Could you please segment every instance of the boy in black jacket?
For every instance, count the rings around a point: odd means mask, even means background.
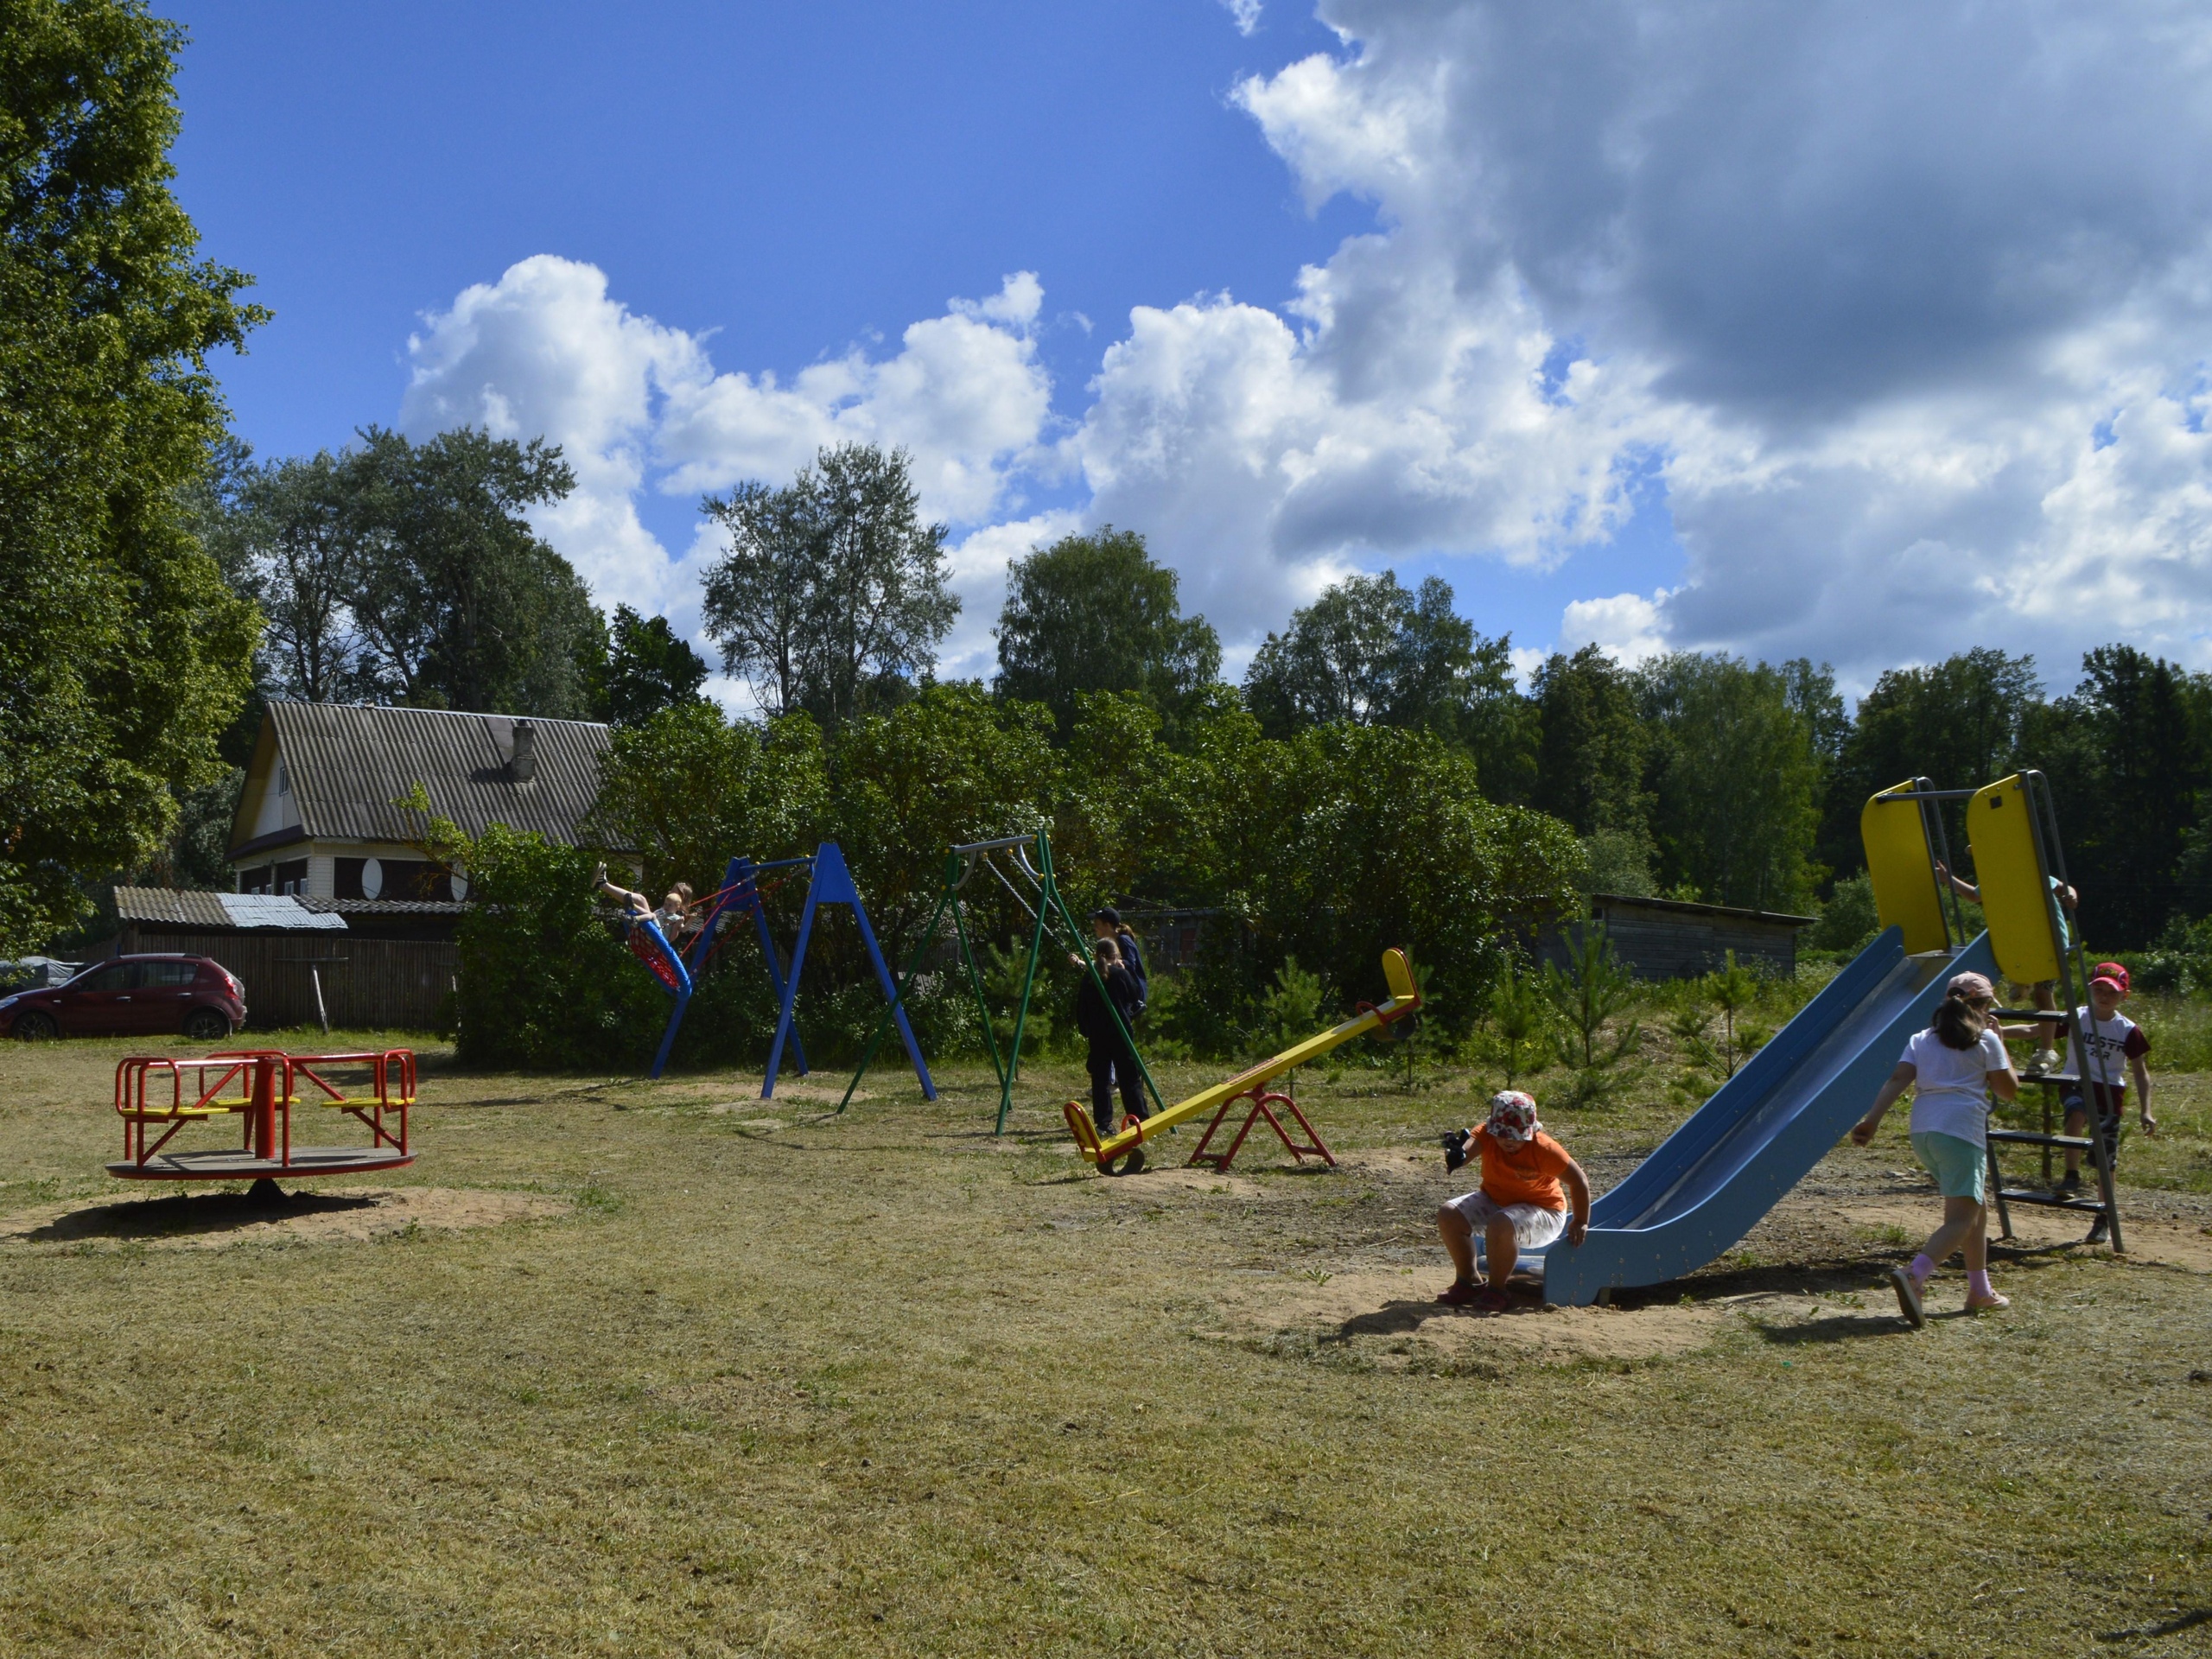
[[[1123,1028],[1133,1022],[1141,1001],[1136,982],[1121,961],[1120,945],[1112,938],[1100,938],[1094,944],[1099,977],[1106,988],[1103,999],[1097,983],[1086,973],[1079,982],[1075,1009],[1076,1026],[1090,1044],[1085,1065],[1090,1079],[1094,1122],[1102,1135],[1111,1132],[1113,1091],[1117,1082],[1127,1113],[1142,1119],[1147,1114],[1142,1079],[1133,1052],[1113,1017],[1118,1013]],[[1070,962],[1081,968],[1081,959],[1071,954]]]

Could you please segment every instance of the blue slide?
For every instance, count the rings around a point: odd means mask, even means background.
[[[1556,1242],[1544,1255],[1544,1299],[1567,1306],[1589,1304],[1610,1289],[1663,1283],[1697,1269],[1732,1247],[1844,1137],[1867,1109],[1912,1033],[1928,1024],[1951,975],[1973,969],[1996,978],[1994,958],[1986,934],[1956,954],[1904,955],[1902,931],[1892,925],[1879,935],[1618,1186],[1594,1199],[1587,1236],[1580,1248]]]

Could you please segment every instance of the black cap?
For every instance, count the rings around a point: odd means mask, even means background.
[[[1092,919],[1096,922],[1103,922],[1112,925],[1119,926],[1122,919],[1117,910],[1111,907],[1103,907],[1093,912]]]

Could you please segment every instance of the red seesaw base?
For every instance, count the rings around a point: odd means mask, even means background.
[[[416,1057],[407,1049],[298,1057],[274,1050],[225,1052],[202,1058],[131,1057],[118,1065],[114,1107],[124,1123],[124,1160],[106,1166],[110,1174],[129,1179],[209,1180],[305,1179],[395,1168],[413,1163],[407,1117],[416,1097]],[[309,1102],[340,1110],[370,1129],[368,1146],[297,1147],[292,1144],[290,1114],[304,1083],[315,1091]],[[173,1153],[163,1149],[181,1127],[230,1114],[244,1120],[241,1146]],[[322,1071],[340,1065],[368,1067],[368,1090],[351,1096],[323,1077]],[[149,1081],[162,1077],[170,1082],[170,1100],[162,1103]],[[182,1082],[186,1071],[195,1073],[191,1087]],[[149,1141],[149,1130],[166,1125]]]
[[[1263,1084],[1244,1093],[1230,1096],[1222,1103],[1185,1166],[1211,1165],[1218,1173],[1226,1172],[1256,1122],[1263,1119],[1300,1165],[1308,1155],[1319,1157],[1332,1169],[1337,1161],[1293,1098],[1284,1094],[1267,1090]],[[1232,1107],[1248,1100],[1252,1105],[1226,1151],[1209,1152],[1208,1147]],[[1298,1123],[1308,1141],[1304,1146],[1293,1140],[1275,1112],[1283,1108]]]

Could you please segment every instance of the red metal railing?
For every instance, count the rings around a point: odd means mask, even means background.
[[[310,1101],[345,1111],[371,1129],[373,1145],[409,1154],[409,1114],[416,1095],[416,1058],[410,1049],[396,1049],[316,1055],[294,1055],[276,1050],[224,1051],[203,1058],[130,1057],[118,1065],[113,1104],[124,1126],[124,1159],[143,1168],[185,1124],[235,1113],[244,1118],[242,1149],[288,1169],[291,1163],[291,1108],[300,1102],[302,1083],[311,1089]],[[364,1065],[370,1070],[366,1090],[350,1095],[323,1074],[331,1068]],[[168,1081],[169,1101],[160,1101],[160,1078]],[[149,1127],[167,1125],[149,1144]],[[387,1122],[387,1114],[397,1116],[397,1135]]]

